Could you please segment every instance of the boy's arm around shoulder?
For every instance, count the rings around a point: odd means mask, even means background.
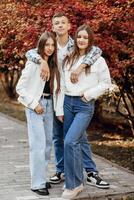
[[[85,66],[89,65],[90,66],[95,63],[100,56],[101,56],[102,52],[102,51],[99,47],[95,46],[92,46],[91,49],[87,54],[82,63],[83,64],[85,64]]]
[[[31,50],[27,51],[25,57],[26,55],[27,60],[31,61],[35,63],[40,64],[41,62],[41,57],[37,52],[37,48],[33,48],[35,49],[29,49]]]

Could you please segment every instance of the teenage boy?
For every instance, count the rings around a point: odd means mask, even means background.
[[[68,53],[72,51],[74,43],[73,39],[70,37],[68,32],[70,29],[70,24],[69,20],[65,14],[63,13],[58,13],[53,16],[52,21],[52,30],[56,33],[57,41],[57,54],[58,66],[60,73],[62,69],[62,63],[65,57]],[[50,183],[56,184],[59,183],[64,180],[64,148],[63,127],[63,118],[60,114],[56,113],[54,117],[53,138],[55,153],[56,168],[56,172],[50,179]],[[109,184],[101,179],[98,174],[95,163],[92,159],[90,146],[89,146],[87,138],[86,139],[81,146],[83,155],[83,164],[86,172],[87,178],[87,184],[96,186],[96,187],[104,189],[109,188]],[[97,47],[93,46],[91,50],[85,58],[83,62],[79,67],[79,68],[71,73],[71,78],[70,76],[71,82],[75,84],[78,80],[79,74],[85,69],[87,65],[92,65],[100,56],[102,51]],[[42,70],[41,77],[46,80],[49,80],[50,74],[49,69],[46,62],[43,60],[41,58],[37,53],[36,49],[29,50],[26,54],[27,59],[31,60],[37,63],[41,63],[42,67]],[[56,101],[54,101],[54,109],[56,106]],[[55,98],[55,94],[53,94],[54,96]]]

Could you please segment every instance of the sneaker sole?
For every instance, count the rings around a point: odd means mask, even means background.
[[[80,194],[83,190],[82,188],[77,194],[77,195],[71,198],[71,200],[72,200]]]
[[[60,180],[55,182],[55,181],[50,180],[48,181],[52,184],[58,184],[64,181],[65,180]]]
[[[66,197],[62,196],[63,199],[68,199],[72,200],[76,197],[82,192],[84,188],[82,189],[77,193],[78,194],[72,197],[69,197],[71,198],[64,196]]]
[[[46,196],[50,195],[49,194],[49,191],[47,194],[41,193],[43,192],[39,192],[36,190],[32,190],[31,188],[31,191],[39,195]]]
[[[102,189],[109,189],[110,187],[110,185],[106,186],[100,186],[93,183],[86,182],[87,185],[89,185]]]

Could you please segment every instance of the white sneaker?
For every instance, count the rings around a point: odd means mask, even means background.
[[[84,187],[82,183],[81,185],[71,190],[67,189],[66,188],[62,194],[62,198],[65,199],[70,199],[70,200],[77,196],[80,192],[83,192],[81,191],[85,188]]]
[[[49,182],[53,184],[57,184],[65,180],[64,173],[59,172],[55,172],[57,173],[55,174],[51,177],[50,178]]]
[[[97,173],[93,172],[88,172],[87,175],[87,184],[90,185],[95,186],[102,189],[108,189],[110,186],[110,184],[100,178],[100,177]]]

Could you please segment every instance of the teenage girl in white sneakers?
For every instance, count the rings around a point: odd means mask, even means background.
[[[74,50],[70,56],[66,57],[63,68],[62,92],[65,94],[64,103],[64,156],[65,178],[65,185],[66,189],[64,191],[62,195],[63,198],[71,199],[78,195],[83,189],[83,181],[84,183],[83,174],[83,169],[82,154],[81,145],[87,136],[85,132],[93,116],[94,112],[94,104],[96,99],[103,94],[110,88],[111,84],[111,80],[109,70],[107,65],[103,57],[98,58],[96,62],[85,70],[79,75],[79,79],[77,83],[73,84],[70,80],[70,76],[72,71],[77,69],[77,68],[83,61],[86,55],[90,50],[93,43],[93,33],[88,25],[81,25],[77,30],[74,41]]]

